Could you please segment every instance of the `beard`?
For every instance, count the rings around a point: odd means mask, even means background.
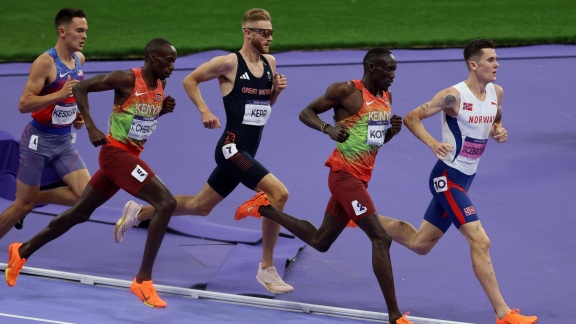
[[[260,52],[260,54],[268,54],[269,50],[270,49],[266,47],[260,42],[256,39],[252,39],[250,44]]]

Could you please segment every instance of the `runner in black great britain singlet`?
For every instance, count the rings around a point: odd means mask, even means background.
[[[241,183],[252,190],[266,192],[277,207],[282,209],[288,199],[289,194],[285,185],[254,158],[259,145],[263,129],[271,113],[271,108],[287,85],[286,77],[276,71],[276,59],[268,52],[273,39],[273,31],[270,14],[265,9],[255,8],[245,12],[242,22],[243,45],[238,52],[217,56],[200,65],[183,80],[184,89],[200,113],[203,126],[208,129],[221,128],[220,118],[215,115],[202,97],[199,84],[215,79],[219,80],[220,92],[223,99],[227,121],[224,131],[216,147],[215,158],[217,165],[200,191],[194,195],[176,195],[177,206],[172,216],[184,216],[189,215],[206,216]],[[284,282],[274,266],[274,248],[280,232],[280,226],[272,221],[265,220],[262,225],[262,258],[257,271],[256,280],[272,293],[287,293],[293,291],[293,287]],[[150,206],[139,206],[135,201],[128,201],[125,210],[115,226],[115,240],[121,243],[127,230],[153,217],[154,208]]]
[[[242,55],[237,51],[238,66],[232,91],[223,98],[227,121],[224,131],[216,147],[215,156],[217,166],[208,180],[209,185],[223,197],[229,195],[240,182],[249,188],[254,189],[258,183],[269,171],[262,165],[254,159],[260,142],[263,129],[271,113],[270,99],[272,84],[272,71],[265,57],[261,55],[260,58],[264,66],[264,74],[258,78],[251,73]]]

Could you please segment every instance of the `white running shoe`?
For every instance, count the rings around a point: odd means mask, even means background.
[[[121,216],[115,225],[114,233],[116,242],[121,243],[125,235],[127,230],[138,225],[140,223],[137,218],[142,206],[131,200],[125,205]]]
[[[289,293],[293,292],[294,288],[290,285],[286,284],[278,274],[276,268],[273,266],[266,269],[261,269],[261,262],[258,267],[258,270],[256,278],[267,290],[273,293],[279,294],[280,293]]]

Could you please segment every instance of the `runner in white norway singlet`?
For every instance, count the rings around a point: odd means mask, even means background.
[[[443,160],[445,164],[462,172],[467,175],[471,175],[476,172],[479,160],[483,153],[486,146],[490,130],[494,122],[497,111],[498,101],[495,89],[493,83],[488,83],[486,87],[486,97],[484,101],[480,101],[470,90],[464,81],[452,86],[460,92],[460,109],[456,118],[450,117],[442,110],[442,141],[454,145],[454,150],[448,153]]]

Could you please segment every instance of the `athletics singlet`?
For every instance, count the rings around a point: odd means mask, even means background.
[[[33,125],[43,131],[47,131],[47,128],[67,128],[70,130],[72,122],[76,119],[77,105],[74,97],[70,96],[37,111],[31,113],[31,117],[37,122]],[[44,87],[38,95],[42,96],[53,93],[61,90],[68,78],[72,80],[78,80],[82,81],[84,77],[80,62],[76,53],[73,54],[75,62],[75,67],[71,70],[62,62],[58,56],[55,48],[52,48],[46,52],[53,58],[56,68],[56,79],[49,85]]]
[[[133,68],[132,70],[135,76],[135,82],[133,91],[130,97],[121,106],[115,105],[112,113],[109,119],[109,132],[107,137],[111,145],[126,149],[138,156],[149,136],[155,131],[158,118],[163,106],[164,94],[163,87],[161,81],[157,80],[156,89],[153,90],[148,88],[141,74],[141,68]]]
[[[216,148],[218,155],[223,153],[218,153],[224,145],[234,143],[236,144],[235,149],[247,151],[251,156],[255,156],[260,142],[263,129],[271,112],[270,100],[272,85],[272,70],[266,58],[262,55],[260,57],[264,67],[263,75],[259,78],[255,77],[250,71],[244,59],[240,53],[236,52],[238,63],[237,72],[235,77],[233,89],[230,93],[223,97],[224,106],[227,120],[225,128]],[[234,133],[230,137],[229,133]]]
[[[366,182],[370,180],[375,161],[376,156],[380,147],[383,143],[387,129],[391,127],[390,123],[391,111],[391,105],[388,92],[383,92],[383,98],[376,97],[366,90],[360,80],[353,80],[354,85],[362,91],[363,99],[363,107],[355,114],[337,123],[348,129],[350,136],[344,143],[338,143],[336,148],[328,159],[325,165],[335,171],[342,170]]]
[[[470,90],[464,81],[454,86],[460,92],[460,107],[459,112],[456,118],[451,117],[442,112],[442,142],[450,143],[455,147],[454,151],[449,152],[443,160],[445,164],[462,172],[467,175],[471,175],[475,173],[480,159],[486,146],[490,130],[494,122],[497,111],[498,101],[495,89],[492,83],[487,84],[486,89],[486,97],[484,101],[480,101]]]

